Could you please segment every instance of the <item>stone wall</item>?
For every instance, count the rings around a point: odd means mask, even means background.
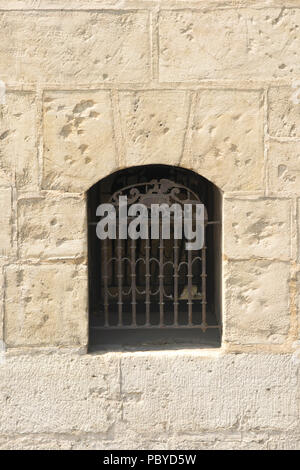
[[[5,83],[5,104],[0,104],[0,285],[0,337],[8,351],[0,363],[0,447],[11,448],[300,448],[299,385],[300,339],[300,113],[300,0],[268,0],[122,0],[0,0],[0,79]],[[95,182],[119,169],[159,162],[191,169],[216,184],[223,192],[223,237],[222,270],[223,338],[220,350],[204,350],[87,354],[88,337],[86,192]]]

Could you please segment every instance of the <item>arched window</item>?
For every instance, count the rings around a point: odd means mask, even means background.
[[[221,322],[221,274],[221,196],[219,191],[211,182],[189,170],[163,165],[147,165],[119,171],[96,183],[88,192],[89,282],[90,348],[96,348],[110,345],[127,346],[169,346],[198,345],[218,346],[220,342]],[[197,231],[196,206],[202,207],[204,240],[199,248],[187,249],[188,241],[184,225],[187,214],[185,207],[189,206],[193,232]],[[96,209],[102,204],[110,204],[109,208],[113,209],[115,228],[107,239],[100,239],[96,232],[100,220],[107,223],[103,216],[108,213]],[[128,233],[132,220],[135,236],[130,237]],[[127,206],[120,212],[119,201],[127,202]],[[153,204],[166,212],[153,212]],[[137,236],[141,229],[141,220],[143,225],[143,233]],[[126,212],[126,218],[121,218]]]

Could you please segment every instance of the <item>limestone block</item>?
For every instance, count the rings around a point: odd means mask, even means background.
[[[170,436],[189,434],[192,439],[204,430],[215,433],[222,429],[230,429],[232,433],[238,430],[250,430],[279,429],[284,426],[296,430],[298,421],[297,400],[297,368],[289,356],[253,355],[240,354],[211,357],[201,357],[199,353],[184,351],[176,353],[159,351],[155,354],[126,354],[122,359],[122,391],[124,403],[124,420],[130,424],[130,429],[140,433],[141,437],[147,436],[151,425],[151,435],[156,436],[160,433]]]
[[[22,257],[29,257],[52,258],[59,257],[64,258],[85,256],[86,252],[87,238],[86,229],[86,206],[85,201],[82,197],[70,196],[59,197],[48,193],[43,197],[27,198],[26,196],[18,201],[18,222],[19,232],[18,237],[20,253]]]
[[[197,350],[92,354],[81,356],[69,353],[7,356],[5,367],[0,366],[0,406],[3,411],[0,422],[0,448],[103,448],[108,449],[157,448],[220,448],[237,447],[252,448],[256,444],[266,448],[292,448],[299,443],[298,382],[297,378],[298,368],[289,354],[213,354]]]
[[[297,356],[299,359],[300,361],[300,269],[296,277],[296,296],[297,310],[298,336],[298,340],[299,344],[298,345],[299,349],[299,353]]]
[[[82,356],[70,354],[59,354],[7,357],[5,367],[0,367],[0,400],[1,406],[5,413],[1,418],[0,427],[0,434],[18,434],[31,433],[37,436],[48,432],[58,436],[68,432],[75,435],[79,433],[98,433],[99,438],[104,440],[108,438],[112,425],[120,416],[118,361],[113,355],[107,354],[100,357]],[[19,374],[11,373],[13,369]]]
[[[297,206],[298,224],[297,240],[298,244],[298,250],[297,254],[298,258],[298,263],[300,263],[300,199],[299,197]]]
[[[147,80],[149,69],[149,34],[148,13],[143,11],[137,12],[130,11],[126,12],[52,11],[33,11],[25,12],[1,12],[0,51],[0,59],[2,66],[2,80],[9,82],[19,81],[29,83],[41,82],[60,83],[98,83],[104,81],[138,82]]]
[[[16,266],[10,265],[6,270],[5,319],[5,340],[8,347],[31,346],[85,345],[87,341],[87,276],[86,267],[78,265],[58,264],[54,265],[38,265]]]
[[[104,439],[98,434],[80,433],[79,435],[75,433],[69,434],[34,434],[4,435],[0,436],[0,449],[7,450],[108,450],[133,450],[156,450],[203,450],[299,450],[300,446],[300,437],[298,432],[278,432],[266,431],[262,432],[250,431],[246,433],[240,431],[222,430],[220,431],[207,433],[206,431],[198,432],[194,435],[178,433],[169,437],[165,434],[145,437],[141,438],[139,432],[135,432],[132,436],[128,436],[128,432],[124,432],[120,439]]]
[[[225,303],[223,341],[242,345],[251,344],[283,344],[288,334],[290,321],[289,300],[289,289],[290,271],[288,263],[277,261],[251,261],[233,261],[225,263],[224,270],[225,285],[224,289]]]
[[[4,283],[3,266],[0,265],[0,341],[3,341],[3,330],[4,312],[4,303],[5,287]],[[3,353],[3,343],[0,343],[0,364],[1,362],[1,356]]]
[[[188,102],[186,93],[182,91],[148,91],[132,93],[128,92],[120,93],[120,109],[123,135],[125,142],[126,165],[129,166],[156,163],[174,165],[178,164],[181,156],[185,129],[187,124],[187,109]]]
[[[292,86],[288,87],[272,87],[269,92],[268,97],[268,106],[269,110],[268,114],[269,118],[269,133],[271,136],[282,137],[300,137],[300,92],[299,94],[300,85],[293,88]]]
[[[290,225],[291,215],[291,201],[282,199],[249,199],[245,200],[239,199],[230,199],[224,198],[224,251],[226,256],[234,259],[254,257],[268,258],[282,260],[289,260],[291,255],[291,229]]]
[[[9,186],[15,183],[19,189],[29,189],[36,188],[38,183],[38,165],[36,141],[35,108],[35,100],[34,95],[30,93],[14,92],[6,92],[5,97],[5,104],[0,104],[0,157],[1,161],[0,168],[0,186]]]
[[[117,160],[114,140],[111,102],[109,92],[104,91],[96,92],[75,92],[67,93],[53,92],[46,95],[44,101],[44,163],[43,188],[50,189],[61,189],[65,191],[81,192],[86,190],[103,177],[117,169]]]
[[[186,10],[172,11],[161,11],[159,21],[160,81],[177,81],[207,79],[211,78],[235,80],[245,78],[259,79],[298,76],[300,71],[300,64],[298,60],[300,45],[299,29],[300,21],[300,9],[289,9],[279,8],[259,10],[246,9],[231,9],[199,11]]]
[[[268,167],[269,191],[271,195],[300,196],[300,142],[279,142],[271,140],[269,145],[268,162]]]
[[[270,430],[297,429],[297,370],[289,355],[242,354],[213,357],[202,357],[196,352],[169,352],[151,354],[123,354],[121,362],[122,375],[120,384],[120,355],[106,354],[81,357],[70,354],[61,354],[8,357],[6,368],[0,368],[1,386],[1,405],[6,404],[5,418],[1,420],[1,434],[28,433],[50,433],[55,431],[57,438],[68,438],[62,434],[69,432],[68,439],[73,440],[77,438],[111,442],[120,439],[126,447],[134,442],[133,436],[138,432],[140,442],[156,441],[156,445],[170,437],[178,443],[189,433],[196,432],[190,439],[200,438],[203,431],[213,432],[230,431],[232,441],[237,438],[238,430],[232,431],[236,425],[241,432],[246,430],[249,441],[255,436],[248,432],[252,429],[259,433]],[[206,440],[210,441],[212,436],[206,433]],[[94,432],[98,435],[88,436],[87,432]],[[122,420],[120,411],[122,406],[124,413]],[[126,418],[126,433],[124,424]]]
[[[12,198],[11,189],[2,189],[0,192],[0,256],[7,256],[11,253],[12,245]]]
[[[190,131],[190,148],[182,160],[183,165],[194,170],[214,183],[223,190],[234,191],[240,190],[247,191],[259,190],[263,189],[263,173],[264,163],[263,140],[263,118],[261,96],[259,92],[247,91],[202,90],[198,95],[195,109],[195,113]]]

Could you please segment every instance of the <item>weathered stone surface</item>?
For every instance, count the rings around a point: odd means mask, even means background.
[[[269,190],[271,195],[285,195],[289,196],[300,195],[300,142],[278,142],[271,139],[269,146],[268,166],[269,182]]]
[[[19,189],[29,189],[36,188],[38,183],[38,163],[36,142],[35,107],[35,99],[34,95],[30,93],[14,92],[6,92],[5,99],[5,104],[0,104],[0,186],[9,186],[15,183]]]
[[[122,129],[125,142],[126,165],[130,166],[153,163],[171,164],[178,165],[181,156],[185,129],[187,124],[187,119],[188,103],[187,94],[183,91],[148,91],[132,93],[128,92],[124,93],[120,93],[120,109],[122,124]]]
[[[241,258],[258,257],[282,260],[289,260],[291,255],[291,229],[290,225],[291,215],[291,203],[289,200],[275,199],[230,199],[224,198],[224,251],[226,256],[235,259]]]
[[[4,311],[4,301],[5,287],[4,282],[3,267],[1,264],[0,267],[0,364],[3,357],[3,343],[1,343],[2,340],[3,342],[3,331]]]
[[[296,296],[296,304],[297,312],[298,332],[299,352],[297,355],[297,356],[299,359],[299,364],[300,362],[300,268],[298,274],[297,272],[296,281],[296,290],[297,288]]]
[[[96,434],[89,433],[52,435],[53,434],[32,434],[6,435],[0,436],[0,449],[21,450],[52,450],[115,450],[133,449],[148,450],[168,450],[172,449],[185,450],[283,450],[300,450],[300,437],[298,432],[265,432],[249,431],[246,433],[242,431],[219,431],[209,432],[205,431],[199,432],[195,435],[178,433],[171,436],[161,435],[157,436],[148,436],[143,439],[137,431],[129,437],[125,429],[123,438],[111,440],[107,440]]]
[[[297,203],[297,207],[298,223],[297,242],[298,240],[298,253],[297,251],[298,261],[300,265],[300,198],[299,198]]]
[[[104,441],[108,438],[110,427],[120,417],[118,361],[114,356],[108,354],[102,357],[84,356],[77,356],[69,353],[47,355],[7,357],[4,365],[0,366],[1,381],[0,386],[0,400],[1,406],[5,413],[0,422],[0,433],[15,435],[19,433],[52,433],[59,435],[69,431],[73,434],[98,432]],[[13,369],[18,372],[11,375]],[[13,443],[16,437],[12,437]]]
[[[55,265],[38,265],[10,266],[6,268],[5,324],[5,341],[8,347],[27,346],[34,346],[85,345],[87,341],[87,276],[86,267],[63,264]]]
[[[199,12],[190,10],[170,11],[160,11],[159,30],[160,60],[160,81],[198,80],[208,78],[228,79],[259,78],[295,77],[300,71],[300,64],[297,60],[300,46],[299,28],[300,22],[300,9],[292,9],[277,8],[260,10],[248,9],[235,9],[211,10]]]
[[[149,73],[149,26],[148,13],[143,11],[137,12],[115,12],[61,11],[32,11],[28,12],[1,12],[0,49],[0,59],[2,66],[1,79],[9,83],[17,81],[31,83],[40,82],[63,83],[98,83],[104,81],[117,81],[126,82],[147,81]]]
[[[259,92],[212,90],[204,90],[198,93],[195,113],[190,132],[190,148],[182,160],[182,165],[194,170],[213,182],[223,190],[242,190],[246,191],[263,189],[263,169],[264,165],[263,152],[263,125],[262,98]]]
[[[81,192],[86,190],[103,177],[117,169],[117,161],[113,131],[113,123],[111,103],[109,92],[105,91],[96,92],[48,93],[44,100],[44,165],[43,188],[54,189],[61,189],[65,191]]]
[[[242,431],[233,431],[226,433],[212,432],[208,434],[206,433],[202,433],[197,436],[181,436],[180,445],[176,448],[181,449],[195,449],[206,450],[206,449],[221,450],[296,450],[300,448],[300,435],[296,432],[264,432],[256,432],[254,429],[246,433]],[[172,439],[168,448],[174,448],[172,443],[178,441],[179,437]]]
[[[87,234],[86,233],[86,207],[85,200],[81,197],[69,196],[59,197],[48,193],[41,197],[35,197],[27,198],[26,195],[18,201],[18,221],[19,233],[18,238],[19,246],[19,250],[22,257],[28,257],[51,258],[59,257],[64,258],[74,257],[78,258],[86,255]]]
[[[7,357],[5,365],[0,366],[0,397],[1,409],[5,411],[0,423],[0,447],[13,449],[17,444],[22,448],[43,448],[48,445],[52,448],[123,448],[191,448],[193,443],[198,448],[224,448],[255,447],[272,448],[282,447],[292,448],[299,443],[298,418],[298,389],[297,376],[298,368],[289,355],[247,354],[202,354],[198,351],[162,351],[155,353],[109,353],[99,355],[79,356],[72,354],[43,354]]]
[[[268,97],[269,101],[269,133],[271,136],[282,137],[300,137],[300,96],[299,98],[300,81],[294,89],[292,86],[288,87],[273,87],[270,89]]]
[[[288,263],[273,261],[233,261],[225,263],[224,268],[225,288],[224,334],[223,341],[238,344],[282,344],[285,340],[288,333],[290,321],[289,300],[289,291],[290,269]]]
[[[0,337],[8,347],[4,360],[0,350],[0,448],[67,449],[300,449],[299,415],[300,343],[300,143],[299,105],[293,103],[297,89],[292,86],[300,76],[300,0],[265,0],[190,0],[186,3],[175,0],[11,0],[0,0],[0,80],[6,82],[6,104],[0,104]],[[225,194],[223,234],[222,299],[223,327],[222,347],[218,349],[170,349],[84,354],[88,340],[88,275],[85,261],[87,248],[85,204],[82,193],[105,176],[123,167],[160,163],[190,168],[215,183]]]
[[[122,358],[122,391],[124,398],[123,412],[126,422],[143,436],[148,435],[148,427],[151,423],[152,434],[159,435],[162,431],[167,434],[179,435],[190,434],[194,440],[201,430],[216,432],[221,429],[231,429],[233,433],[239,430],[248,430],[279,429],[283,426],[296,430],[298,417],[297,402],[297,367],[288,356],[282,356],[282,360],[266,355],[230,355],[210,357],[201,357],[198,351],[173,353],[169,351],[143,355],[131,354]],[[294,404],[289,400],[295,400]]]
[[[12,198],[11,189],[2,189],[0,192],[0,256],[7,256],[11,253],[12,243],[12,204],[11,200]]]

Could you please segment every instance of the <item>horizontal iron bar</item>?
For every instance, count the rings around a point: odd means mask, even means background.
[[[193,325],[163,325],[163,326],[159,324],[155,325],[148,325],[145,324],[141,325],[124,325],[118,326],[120,325],[110,326],[91,326],[90,328],[94,330],[106,330],[110,329],[113,330],[117,329],[121,330],[126,329],[178,329],[200,329],[204,330],[209,329],[220,329],[222,325],[206,325],[208,326],[197,325],[191,324]]]

